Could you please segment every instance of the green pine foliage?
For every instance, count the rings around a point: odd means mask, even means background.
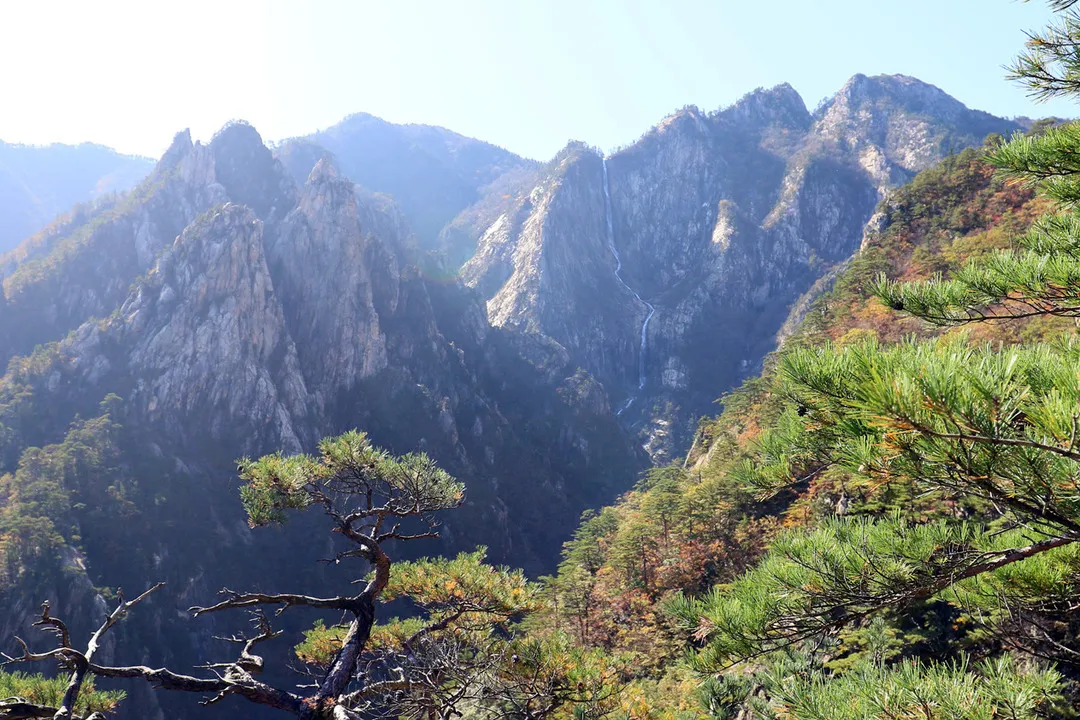
[[[400,717],[430,716],[438,707],[450,714],[527,717],[726,718],[745,720],[964,720],[1074,718],[1080,691],[1080,396],[1080,208],[1080,125],[1047,121],[1008,140],[990,136],[984,148],[951,156],[881,203],[882,227],[843,268],[761,375],[722,399],[723,413],[702,422],[687,461],[652,470],[614,506],[584,516],[555,575],[534,584],[519,571],[486,565],[482,551],[395,564],[379,591],[402,615],[374,622],[356,666],[364,684],[345,697],[351,707],[371,714],[391,706]],[[133,486],[102,480],[112,473],[109,414],[76,423],[62,443],[24,450],[0,483],[0,582],[23,584],[63,548],[87,541],[87,532],[126,511]],[[316,454],[241,460],[242,500],[252,527],[283,523],[291,511],[366,499],[372,534],[387,530],[381,513],[425,521],[464,502],[464,487],[421,453],[393,458],[356,432],[325,440]],[[1057,24],[1034,36],[1010,72],[1039,97],[1080,94],[1080,22],[1064,0]],[[49,360],[47,349],[14,369],[0,393],[0,460],[10,469],[14,436],[33,437],[20,422],[34,399],[18,379]],[[319,621],[294,650],[315,678],[325,675],[348,641],[349,628]],[[42,697],[51,680],[0,674],[0,694]],[[70,237],[56,252],[78,252],[90,239]],[[89,711],[120,699],[88,693]],[[408,539],[411,529],[394,525],[387,538]],[[26,277],[8,279],[9,295]],[[338,531],[353,530],[344,514]],[[33,272],[48,272],[47,257]]]
[[[241,488],[241,499],[252,527],[284,523],[287,510],[303,509],[324,499],[347,498],[350,494],[362,490],[385,502],[386,515],[405,515],[415,503],[417,514],[427,517],[437,511],[458,507],[464,496],[464,486],[435,464],[430,457],[423,453],[394,457],[372,444],[365,434],[354,430],[319,442],[319,457],[301,454],[288,456],[277,453],[254,460],[246,458],[239,460],[240,476],[246,482]]]
[[[24,590],[34,589],[60,572],[61,547],[68,546],[78,549],[88,542],[101,544],[105,549],[120,541],[111,528],[118,523],[130,522],[138,513],[133,498],[139,486],[118,465],[118,433],[120,429],[108,410],[116,405],[116,398],[101,404],[105,414],[90,420],[77,420],[70,428],[62,442],[40,448],[32,447],[22,452],[16,472],[0,475],[0,593],[17,586]],[[112,551],[120,553],[118,544]]]
[[[914,521],[925,522],[979,512],[982,506],[918,486],[908,478],[862,481],[849,470],[830,466],[802,482],[766,488],[746,482],[745,463],[757,453],[756,441],[801,420],[787,390],[778,387],[784,356],[767,360],[765,373],[723,398],[723,414],[702,420],[687,462],[653,471],[615,505],[585,517],[575,537],[566,544],[558,574],[546,581],[555,611],[541,622],[555,623],[582,645],[631,654],[636,660],[623,692],[624,710],[634,717],[692,717],[713,712],[693,699],[706,675],[692,675],[680,661],[685,646],[702,646],[701,615],[686,621],[670,609],[724,590],[759,562],[768,544],[833,517],[840,506],[847,517],[889,517],[902,507]],[[887,223],[816,302],[787,347],[811,352],[828,344],[854,348],[872,339],[887,346],[910,334],[930,339],[944,331],[897,315],[871,294],[880,272],[897,279],[930,278],[935,271],[953,272],[968,260],[1009,247],[1011,235],[1026,231],[1045,206],[1030,190],[1003,182],[985,160],[986,149],[961,152],[919,175],[912,184],[896,191],[882,208]],[[919,612],[906,618],[890,617],[890,629],[905,646],[904,659],[974,647],[987,631],[941,599],[919,601]],[[972,344],[1010,341],[1024,333],[1039,340],[1055,330],[1034,320],[1015,320],[991,328],[971,327],[967,331]],[[861,662],[866,651],[861,636],[866,630],[857,624],[837,629],[838,643],[826,663],[829,668],[845,668]],[[723,677],[743,677],[736,671]]]
[[[923,601],[939,599],[967,610],[966,622],[989,622],[983,612],[999,610],[1003,601],[1014,611],[1067,602],[1076,589],[1072,579],[1080,568],[1080,548],[1072,544],[1059,544],[1022,562],[1001,563],[1012,553],[1032,545],[1028,532],[1020,529],[1003,530],[1001,524],[941,520],[919,524],[895,516],[886,518],[834,518],[811,530],[791,530],[777,536],[763,562],[734,582],[695,599],[676,595],[667,607],[704,646],[689,660],[697,670],[708,672],[820,637],[889,609],[904,610]]]
[[[995,720],[1002,717],[1023,720],[1052,717],[1070,717],[1062,693],[1062,677],[1053,670],[1027,666],[1007,655],[998,659],[973,662],[966,658],[948,664],[907,660],[890,665],[870,660],[836,678],[824,675],[801,660],[785,659],[766,672],[752,676],[708,682],[700,691],[714,718],[735,719],[743,706],[750,709],[752,716],[774,720],[793,717],[802,720],[875,720],[879,718],[939,718],[943,720]]]
[[[0,669],[0,702],[7,704],[18,702],[47,707],[56,708],[60,706],[68,681],[67,677],[55,678],[47,678],[40,675],[31,675],[19,672],[7,672]],[[107,691],[97,690],[94,686],[93,680],[89,679],[84,686],[74,710],[75,714],[84,717],[92,713],[112,713],[124,698],[126,693],[119,691]],[[0,717],[7,717],[4,711],[0,710]]]
[[[399,666],[401,678],[382,680],[386,693],[373,693],[369,702],[372,708],[391,703],[405,713],[448,704],[447,699],[456,698],[455,705],[472,707],[475,715],[526,712],[572,716],[604,716],[618,705],[621,662],[597,650],[581,647],[563,632],[535,632],[525,637],[521,632],[521,621],[545,608],[547,601],[538,584],[529,581],[521,571],[486,564],[485,548],[453,558],[429,558],[396,564],[383,599],[404,601],[409,609],[405,616],[376,624],[366,648],[371,667]],[[304,641],[295,648],[298,659],[319,671],[325,671],[341,646],[347,628],[320,624],[305,633]]]

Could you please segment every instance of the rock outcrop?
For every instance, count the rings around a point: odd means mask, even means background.
[[[201,214],[236,197],[254,198],[255,176],[266,171],[265,161],[274,160],[253,128],[240,124],[225,128],[209,145],[193,144],[189,132],[180,132],[148,178],[127,196],[115,204],[61,224],[31,239],[15,250],[0,269],[10,311],[0,318],[0,335],[6,330],[12,341],[0,349],[0,363],[64,335],[92,317],[106,317],[123,302],[133,281],[152,267],[159,255]],[[275,186],[265,202],[257,203],[262,210],[271,211],[274,203],[283,204],[279,189],[288,178],[279,170],[267,181]],[[257,156],[261,147],[263,164],[245,165],[237,156]]]
[[[600,386],[565,355],[537,359],[513,331],[492,329],[476,292],[423,272],[409,225],[391,202],[360,190],[324,157],[299,189],[250,126],[234,123],[203,146],[181,132],[148,181],[112,213],[91,217],[65,237],[23,250],[9,269],[0,331],[14,333],[8,356],[48,342],[33,362],[20,360],[0,383],[5,411],[32,420],[6,440],[9,463],[19,447],[54,441],[75,415],[92,416],[98,403],[111,393],[124,398],[127,421],[153,436],[158,452],[201,476],[232,475],[231,460],[241,454],[310,450],[320,436],[359,426],[396,453],[423,448],[470,485],[468,506],[448,523],[447,552],[488,543],[494,557],[537,568],[547,567],[581,511],[623,489],[645,462],[616,423]],[[237,508],[233,492],[224,486],[218,503]],[[48,295],[44,308],[29,302]]]
[[[320,396],[351,389],[358,382],[375,374],[387,366],[386,338],[380,327],[380,315],[396,311],[400,271],[399,259],[377,234],[371,234],[371,222],[361,222],[361,205],[353,184],[338,174],[329,161],[323,159],[313,170],[294,210],[290,212],[268,250],[281,291],[289,300],[289,329],[298,346],[305,373]]]
[[[314,443],[314,402],[304,382],[295,346],[286,326],[283,311],[275,291],[263,250],[264,225],[248,207],[231,203],[205,213],[193,222],[135,286],[119,309],[105,323],[87,322],[61,343],[60,352],[69,358],[81,392],[124,392],[124,396],[148,423],[158,426],[182,447],[192,447],[207,439],[233,445],[239,454],[256,451],[266,442],[297,453]]]
[[[0,301],[0,353],[14,360],[0,380],[0,475],[14,471],[24,449],[61,442],[76,418],[98,418],[105,403],[118,423],[114,472],[135,490],[113,493],[127,505],[128,521],[100,529],[94,507],[78,506],[61,534],[71,546],[83,521],[99,529],[79,560],[87,587],[131,586],[148,579],[166,579],[177,594],[125,624],[133,638],[153,634],[164,659],[182,667],[215,655],[212,625],[195,631],[177,610],[208,599],[216,588],[273,577],[277,587],[326,582],[313,560],[333,553],[329,546],[309,544],[315,517],[300,518],[285,532],[254,538],[244,522],[235,484],[235,458],[273,452],[312,452],[319,437],[358,427],[395,454],[423,450],[467,484],[466,506],[446,516],[441,541],[411,551],[450,554],[487,544],[492,559],[547,572],[583,510],[612,500],[648,462],[616,421],[603,387],[562,351],[551,353],[530,334],[490,326],[479,293],[427,271],[405,214],[391,200],[360,189],[335,168],[332,157],[321,157],[299,188],[250,126],[233,123],[204,145],[181,133],[144,184],[113,207],[82,215],[25,245],[8,258]],[[74,615],[91,623],[101,607],[96,593],[70,594],[57,584],[46,593],[80,605]],[[146,693],[130,704],[139,717],[158,716],[157,696]],[[30,607],[25,588],[0,586],[0,594],[11,607]]]
[[[180,610],[207,598],[218,587],[275,578],[275,588],[327,582],[308,562],[333,550],[310,542],[314,517],[300,517],[286,532],[251,536],[236,496],[234,459],[241,454],[310,451],[319,437],[357,427],[396,454],[423,449],[469,487],[465,507],[447,516],[441,541],[416,551],[450,553],[486,544],[494,560],[547,572],[584,509],[602,504],[630,486],[650,453],[657,462],[673,456],[717,396],[757,369],[796,300],[855,252],[877,201],[893,186],[948,152],[1015,126],[967,109],[943,93],[908,77],[856,78],[813,114],[789,85],[756,92],[716,113],[686,107],[608,158],[576,142],[543,167],[439,129],[390,126],[361,116],[341,126],[366,138],[354,154],[347,143],[286,142],[274,156],[251,126],[233,123],[204,145],[182,132],[147,179],[129,195],[69,215],[0,260],[0,363],[13,360],[0,380],[0,475],[15,471],[24,449],[62,442],[76,418],[98,417],[103,401],[118,424],[107,495],[129,511],[124,522],[105,528],[93,508],[73,506],[60,532],[71,549],[82,525],[97,528],[71,551],[80,579],[72,593],[46,588],[46,594],[76,604],[83,625],[101,613],[96,588],[164,578],[177,593],[124,625],[130,638],[154,637],[164,656],[131,661],[184,665],[215,656],[212,626],[193,632]],[[143,693],[131,704],[140,717],[160,716],[153,693]],[[32,606],[18,587],[0,590],[21,614]],[[350,165],[383,150],[392,153],[376,168]],[[447,275],[476,245],[459,284]],[[451,258],[433,262],[425,253],[435,246]],[[432,178],[431,186],[411,187],[416,177]]]

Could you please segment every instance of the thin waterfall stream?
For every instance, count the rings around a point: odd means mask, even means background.
[[[621,275],[622,262],[615,241],[607,162],[606,157],[602,157],[603,179],[603,192],[608,246],[616,262],[615,277],[620,284],[633,295],[636,300],[648,308],[648,312],[641,328],[639,357],[638,362],[639,390],[644,390],[646,379],[647,332],[650,321],[655,313],[655,307],[650,303],[646,301],[632,288],[625,281]],[[617,414],[621,415],[633,402],[635,397],[631,396]]]

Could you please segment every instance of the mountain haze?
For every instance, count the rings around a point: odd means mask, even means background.
[[[472,254],[476,241],[455,217],[477,217],[470,225],[489,223],[504,210],[510,195],[534,182],[538,164],[495,146],[435,126],[393,124],[364,113],[357,113],[330,128],[305,137],[284,141],[277,149],[278,156],[296,180],[300,183],[319,159],[329,154],[349,179],[372,192],[389,195],[399,204],[423,248],[443,251],[454,269]]]
[[[76,146],[56,144],[42,147],[0,143],[0,255],[11,249],[22,240],[46,226],[57,215],[68,210],[75,204],[94,200],[110,193],[126,191],[142,180],[154,165],[148,158],[122,155],[106,147],[87,143]]]
[[[14,357],[0,383],[0,464],[20,479],[36,447],[67,448],[84,417],[109,431],[92,442],[94,456],[113,459],[106,470],[81,472],[84,493],[127,487],[123,502],[74,507],[61,533],[66,551],[34,567],[35,581],[1,586],[5,607],[17,608],[0,623],[0,634],[8,638],[25,623],[44,593],[70,608],[80,630],[95,616],[92,586],[138,585],[148,573],[206,595],[240,577],[302,581],[300,559],[325,548],[308,548],[282,567],[278,551],[248,557],[244,550],[252,541],[236,496],[234,459],[242,454],[310,451],[324,435],[358,427],[395,453],[423,450],[468,484],[467,504],[443,525],[442,540],[426,552],[452,553],[486,543],[493,558],[543,572],[583,510],[611,498],[646,464],[613,417],[603,388],[555,346],[487,323],[481,300],[468,288],[423,275],[409,226],[394,208],[360,190],[325,158],[298,187],[251,126],[235,122],[204,145],[181,132],[147,180],[115,205],[74,217],[24,245],[5,266],[0,323],[4,361]],[[136,634],[162,623],[163,655],[187,666],[211,652],[211,627],[193,641],[170,607],[185,602],[178,595],[129,627]],[[146,718],[160,711],[150,696],[132,704]],[[303,523],[285,533],[295,544],[304,535]]]

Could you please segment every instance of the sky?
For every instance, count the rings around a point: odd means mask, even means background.
[[[230,119],[246,119],[270,142],[332,126],[350,113],[367,112],[391,121],[440,125],[536,159],[548,159],[573,138],[608,150],[631,142],[670,112],[690,103],[709,111],[728,105],[752,89],[790,82],[811,110],[855,74],[904,73],[936,85],[971,107],[1006,116],[1076,116],[1076,107],[1065,100],[1036,105],[1020,87],[1005,80],[1003,68],[1023,46],[1024,31],[1042,28],[1052,16],[1044,1],[1000,0],[349,0],[132,2],[108,0],[59,2],[39,0],[0,4],[0,141],[32,144],[95,142],[132,154],[160,156],[176,132],[189,127],[196,139],[207,139]]]

